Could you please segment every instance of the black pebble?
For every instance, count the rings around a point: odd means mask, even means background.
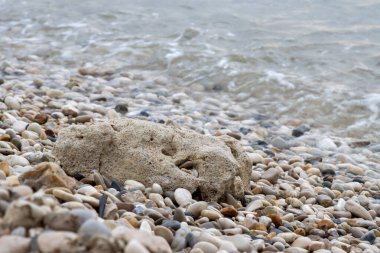
[[[303,125],[298,127],[294,129],[293,128],[292,135],[292,136],[296,137],[300,137],[300,136],[304,135],[304,133],[310,130],[310,127]]]
[[[103,218],[104,216],[105,209],[108,197],[109,196],[105,194],[101,196],[99,200],[99,213],[98,211],[99,217]]]
[[[140,115],[145,117],[149,117],[151,115],[147,112],[149,111],[144,110],[140,112]]]
[[[128,105],[126,104],[119,104],[115,106],[115,111],[120,113],[123,114],[127,113],[128,111]]]
[[[115,190],[119,191],[119,192],[123,190],[123,189],[116,181],[112,180],[110,187],[110,188],[114,188]]]

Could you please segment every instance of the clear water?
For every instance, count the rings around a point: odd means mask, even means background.
[[[237,1],[229,0],[191,1],[145,0],[133,1],[111,0],[82,1],[72,0],[59,1],[39,0],[28,1],[0,0],[0,62],[28,61],[33,65],[33,56],[39,57],[48,71],[54,66],[73,71],[84,65],[116,70],[148,70],[155,74],[169,78],[168,88],[190,90],[194,87],[201,87],[210,97],[219,92],[228,93],[237,103],[246,99],[252,102],[252,108],[285,124],[291,119],[298,119],[316,129],[343,136],[380,140],[377,134],[380,128],[380,0],[317,0],[273,0]]]

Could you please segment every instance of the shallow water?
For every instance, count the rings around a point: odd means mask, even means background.
[[[34,0],[30,1],[0,0],[0,62],[28,64],[44,68],[49,75],[60,68],[75,71],[81,66],[98,67],[120,71],[133,70],[148,70],[153,75],[168,77],[167,87],[174,90],[183,89],[187,91],[202,89],[209,97],[225,91],[237,102],[249,100],[256,111],[285,123],[292,119],[298,119],[321,131],[338,135],[380,140],[376,135],[380,128],[380,1],[370,0],[363,1],[349,0],[326,1],[275,0],[239,1],[226,0],[210,1],[123,1],[119,0],[81,1],[68,0],[62,1]]]

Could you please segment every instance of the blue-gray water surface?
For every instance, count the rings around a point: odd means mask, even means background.
[[[308,0],[267,0],[245,1],[220,0],[202,1],[170,1],[166,0],[154,1],[143,0],[135,1],[110,0],[84,1],[69,0],[61,1],[37,0],[30,1],[0,0],[0,64],[17,62],[21,59],[33,59],[33,55],[43,60],[45,68],[56,66],[73,71],[82,66],[91,66],[122,70],[142,70],[168,77],[168,88],[190,90],[194,87],[203,87],[205,96],[212,96],[219,92],[227,92],[237,103],[242,100],[252,100],[252,108],[285,124],[289,119],[297,119],[318,129],[339,135],[379,140],[377,133],[380,129],[380,0],[374,0]]]

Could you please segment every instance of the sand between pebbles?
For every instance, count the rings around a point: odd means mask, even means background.
[[[62,76],[56,78],[57,87],[42,75],[26,73],[34,79],[19,81],[17,66],[10,66],[6,80],[0,86],[0,252],[182,252],[334,252],[380,252],[380,190],[379,157],[375,145],[365,140],[340,139],[320,134],[298,120],[289,119],[289,124],[284,126],[265,117],[260,117],[244,103],[236,104],[225,96],[219,101],[207,95],[199,101],[184,93],[172,93],[157,81],[154,86],[144,74],[126,76],[114,73],[98,73],[82,69],[67,80]],[[132,179],[119,183],[95,170],[85,177],[79,175],[67,176],[51,152],[60,130],[72,124],[83,124],[117,119],[123,117],[133,117],[161,123],[171,122],[206,135],[227,135],[240,141],[252,164],[249,190],[244,192],[244,198],[240,200],[228,194],[218,202],[208,202],[180,187],[173,191],[164,191],[159,184],[145,185]]]

